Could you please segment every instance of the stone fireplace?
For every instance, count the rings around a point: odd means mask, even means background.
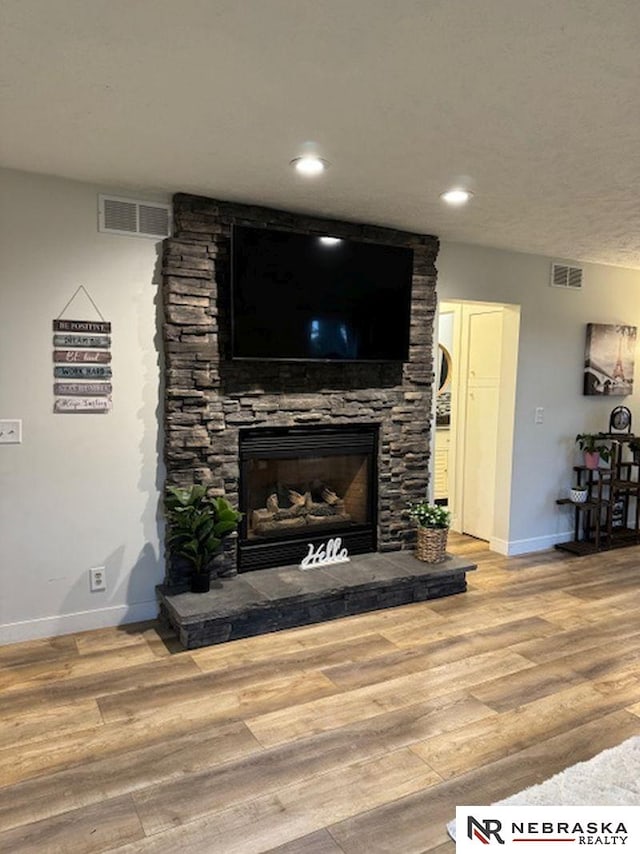
[[[168,485],[204,483],[247,513],[239,539],[240,571],[251,569],[260,550],[268,556],[265,566],[299,562],[307,543],[338,530],[352,553],[404,551],[413,548],[415,531],[406,513],[406,505],[427,495],[433,377],[432,338],[435,304],[437,238],[372,226],[333,221],[180,194],[174,198],[175,236],[164,242],[164,300],[163,332],[166,364],[165,453]],[[228,356],[230,329],[230,229],[234,223],[410,247],[414,254],[409,362],[403,363],[304,363],[231,361]],[[287,448],[281,457],[275,447],[255,455],[256,445],[270,436],[310,442],[313,435],[334,442],[337,429],[343,428],[347,450],[333,453],[314,447],[295,456]],[[231,575],[238,570],[238,550],[233,543],[224,552],[224,572]],[[369,443],[366,454],[348,449],[356,438]],[[169,587],[179,585],[179,579],[168,574]],[[361,494],[365,475],[369,478],[366,497]]]
[[[213,589],[206,594],[190,594],[181,568],[168,564],[166,581],[159,590],[161,616],[175,629],[186,649],[464,592],[467,572],[475,566],[451,555],[443,564],[429,565],[412,556],[416,531],[407,513],[407,504],[425,497],[427,488],[433,379],[432,338],[435,304],[437,238],[376,227],[332,221],[180,194],[174,198],[175,236],[164,244],[165,455],[168,485],[206,484],[246,513],[237,540],[226,540]],[[232,361],[228,358],[230,330],[230,230],[235,223],[411,247],[414,258],[409,359],[406,363],[305,363]],[[340,536],[353,557],[347,562],[302,571],[297,568],[309,545]]]

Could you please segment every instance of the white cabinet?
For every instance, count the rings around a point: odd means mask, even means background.
[[[449,479],[448,475],[449,463],[449,454],[450,432],[448,429],[436,429],[434,460],[434,500],[449,498]]]

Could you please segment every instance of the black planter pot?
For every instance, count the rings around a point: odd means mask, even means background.
[[[210,588],[210,573],[207,571],[200,573],[193,573],[191,577],[191,592],[198,593],[202,593],[209,592]]]

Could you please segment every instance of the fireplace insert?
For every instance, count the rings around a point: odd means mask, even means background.
[[[307,554],[309,544],[316,546],[338,536],[351,554],[376,551],[377,505],[377,455],[379,424],[314,426],[240,430],[240,502],[243,518],[239,532],[238,569],[243,571],[297,563]]]

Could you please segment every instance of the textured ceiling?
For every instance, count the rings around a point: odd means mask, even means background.
[[[139,190],[184,191],[438,234],[445,239],[640,268],[640,0],[178,0],[0,0],[0,163],[5,166]],[[306,145],[332,162],[327,174],[313,181],[299,178],[287,165]],[[438,200],[441,191],[462,180],[477,194],[465,209],[448,209]]]

